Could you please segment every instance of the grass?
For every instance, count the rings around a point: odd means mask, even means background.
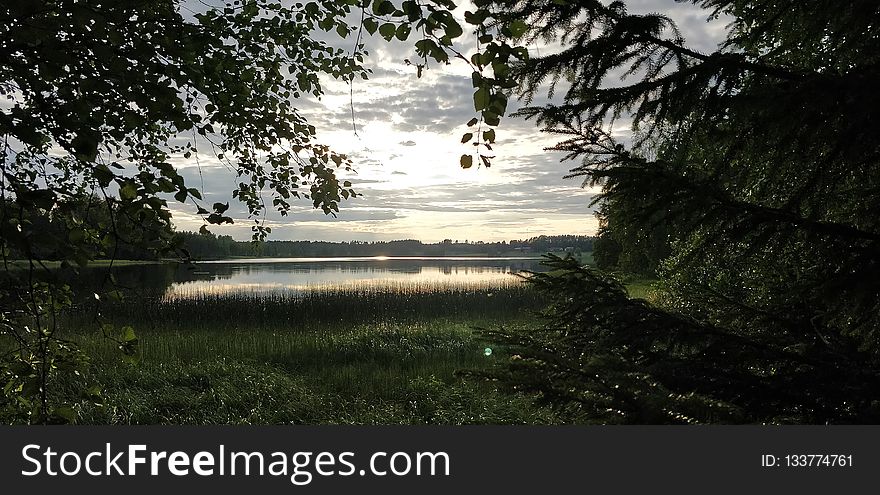
[[[631,298],[640,299],[644,299],[650,302],[654,301],[656,297],[656,285],[657,279],[649,278],[633,278],[635,279],[626,280],[624,284],[628,293]]]
[[[470,350],[469,339],[446,339],[446,349],[426,349],[424,345],[405,341],[401,335],[386,335],[369,343],[356,338],[329,351],[312,346],[287,352],[276,352],[270,357],[244,357],[249,346],[239,347],[237,356],[186,357],[206,354],[204,346],[184,346],[169,352],[166,346],[157,346],[137,364],[132,365],[109,353],[97,357],[90,375],[81,378],[84,383],[101,383],[107,407],[82,406],[80,418],[87,423],[141,424],[205,424],[270,424],[283,423],[390,424],[553,423],[553,413],[534,407],[526,397],[511,397],[486,383],[465,380],[453,374],[456,369],[487,365],[478,362],[479,354]],[[162,359],[157,358],[157,349],[164,351]],[[172,339],[166,343],[183,343]]]
[[[90,319],[94,308],[80,307],[67,318],[66,336],[77,342],[93,360],[88,373],[62,383],[62,394],[72,400],[83,387],[98,384],[103,390],[105,407],[81,401],[77,407],[82,422],[119,424],[252,423],[347,423],[372,424],[553,423],[556,418],[551,411],[534,406],[531,399],[497,390],[493,383],[462,379],[456,371],[485,368],[504,356],[502,349],[485,356],[486,343],[475,336],[474,327],[513,326],[528,327],[538,324],[533,312],[544,304],[541,298],[520,282],[501,287],[406,285],[381,289],[367,286],[327,287],[311,291],[271,294],[178,292],[171,296],[133,297],[101,307],[116,326],[136,323],[140,361],[128,364],[113,342],[101,336]]]
[[[580,252],[578,258],[580,263],[586,265],[593,265],[594,261],[593,252],[591,251],[587,251],[585,252]]]
[[[218,359],[180,364],[155,363],[124,367],[100,377],[104,382],[107,407],[84,406],[80,410],[81,421],[88,423],[133,424],[474,424],[543,423],[555,421],[551,413],[534,407],[525,398],[508,396],[480,383],[467,382],[462,379],[443,380],[435,376],[418,377],[404,382],[393,396],[377,396],[335,392],[308,376],[292,373],[280,366],[261,362]]]

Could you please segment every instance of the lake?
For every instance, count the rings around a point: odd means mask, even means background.
[[[521,279],[515,275],[524,271],[541,271],[540,259],[531,257],[378,257],[310,258],[272,258],[205,261],[192,264],[153,264],[121,266],[114,270],[121,286],[131,290],[162,294],[169,298],[186,298],[209,294],[224,295],[241,295],[292,294],[317,290],[325,291],[335,289],[375,291],[387,290],[433,290],[502,287],[520,283]]]
[[[190,278],[175,280],[166,293],[169,297],[184,297],[195,294],[218,293],[241,293],[254,294],[298,292],[334,288],[376,290],[391,288],[431,289],[503,286],[522,281],[515,274],[528,270],[538,270],[540,266],[536,258],[434,257],[381,257],[311,258],[282,258],[211,261],[199,263],[190,268]]]

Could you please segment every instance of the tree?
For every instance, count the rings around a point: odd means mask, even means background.
[[[271,232],[260,220],[266,209],[264,191],[279,214],[288,214],[293,200],[304,198],[328,215],[337,212],[341,202],[356,195],[350,182],[337,179],[336,170],[351,170],[350,159],[317,142],[315,129],[296,108],[297,99],[322,95],[320,78],[325,75],[346,81],[368,77],[362,33],[405,40],[413,33],[419,76],[431,60],[445,64],[456,51],[452,42],[464,32],[450,11],[456,7],[450,0],[403,1],[398,6],[387,0],[328,0],[289,4],[270,0],[226,0],[216,3],[169,0],[11,0],[0,6],[0,95],[5,101],[0,113],[3,152],[0,191],[0,249],[4,267],[0,289],[0,330],[3,340],[0,380],[6,392],[0,402],[0,415],[12,421],[48,422],[72,420],[70,405],[53,404],[47,387],[52,376],[83,366],[86,360],[56,334],[57,316],[75,297],[58,274],[86,265],[97,257],[117,258],[126,242],[124,223],[141,233],[134,244],[151,252],[185,254],[175,244],[167,200],[186,203],[209,224],[231,223],[228,201],[204,204],[199,190],[185,183],[174,162],[209,151],[237,172],[239,181],[231,196],[247,206],[256,240]],[[507,60],[527,53],[494,41],[482,15],[469,15],[485,48],[470,64],[475,67],[475,133],[470,133],[479,149],[492,147],[495,126],[506,110]],[[135,353],[137,339],[132,328],[109,329],[96,322],[129,356]],[[357,38],[352,52],[333,47],[314,34],[319,31]],[[72,206],[84,204],[105,210],[100,214]],[[59,271],[46,264],[47,253],[61,265]],[[496,72],[492,78],[481,75],[486,66]],[[491,156],[478,155],[487,167]],[[117,294],[111,289],[95,298]],[[64,224],[64,229],[41,227]]]
[[[65,404],[51,409],[46,386],[50,374],[66,371],[51,350],[63,347],[69,358],[64,365],[77,365],[72,346],[54,337],[54,315],[70,301],[69,287],[57,282],[58,272],[47,269],[42,253],[51,252],[65,270],[99,256],[117,256],[126,234],[123,224],[132,223],[145,234],[135,241],[141,249],[173,250],[167,195],[188,203],[209,223],[227,223],[228,202],[202,206],[200,192],[184,183],[171,159],[192,156],[207,146],[236,169],[241,180],[232,195],[245,204],[254,219],[264,210],[260,190],[270,188],[273,206],[283,214],[289,210],[291,198],[306,197],[326,212],[336,211],[341,200],[355,195],[348,184],[337,180],[334,169],[351,167],[348,159],[315,142],[315,131],[291,103],[292,99],[320,93],[319,75],[323,73],[347,80],[366,74],[360,52],[349,55],[310,36],[313,29],[346,33],[354,28],[344,22],[351,5],[344,2],[312,3],[301,9],[263,0],[236,1],[216,8],[165,0],[131,2],[7,1],[0,11],[0,94],[9,103],[0,114],[0,133],[3,137],[2,197],[3,330],[18,346],[2,370],[11,414],[20,410],[30,422],[70,419],[70,409]],[[136,339],[129,328],[119,334],[120,346],[129,351]],[[86,201],[102,214],[69,207],[97,194],[102,201]],[[67,226],[65,230],[39,228],[44,217]],[[254,234],[260,238],[269,231],[257,220]],[[23,266],[12,266],[14,258],[27,260]]]
[[[609,201],[602,205],[597,213],[600,221],[597,240],[595,245],[594,256],[595,263],[598,268],[609,271],[618,271],[632,275],[655,278],[662,263],[670,254],[669,228],[661,221],[654,223],[649,230],[637,225],[635,228],[627,223],[628,212],[624,204]]]
[[[561,103],[523,108],[519,114],[537,121],[544,130],[565,136],[555,149],[582,161],[570,174],[603,188],[598,200],[619,249],[625,250],[631,236],[650,238],[662,231],[673,251],[661,264],[661,294],[653,303],[627,298],[624,287],[606,275],[562,259],[548,259],[551,271],[532,280],[554,298],[546,328],[529,335],[498,331],[488,333],[511,346],[512,361],[494,374],[518,389],[542,393],[543,398],[585,421],[635,423],[730,422],[868,423],[880,420],[878,340],[880,333],[880,136],[875,116],[880,106],[875,88],[880,84],[880,4],[867,0],[799,2],[724,0],[694,1],[712,15],[732,18],[727,39],[711,54],[688,48],[671,20],[659,14],[630,15],[623,2],[523,0],[493,3],[500,19],[525,19],[528,39],[557,40],[563,47],[557,52],[529,59],[513,70],[522,81],[518,93],[529,101],[547,82],[564,89]],[[620,142],[608,131],[611,122],[631,114],[635,136],[631,143]],[[611,79],[624,72],[629,78],[618,84]]]

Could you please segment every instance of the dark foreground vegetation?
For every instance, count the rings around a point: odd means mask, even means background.
[[[603,188],[599,198],[601,225],[594,258],[601,272],[558,259],[536,282],[553,300],[551,323],[529,334],[500,331],[493,336],[516,348],[519,358],[494,376],[523,390],[538,393],[548,402],[606,423],[879,423],[880,417],[880,129],[876,116],[880,110],[880,3],[871,0],[788,2],[765,0],[701,0],[709,15],[726,15],[728,35],[720,47],[706,54],[687,45],[671,19],[658,14],[639,15],[629,12],[624,2],[563,2],[524,0],[506,14],[527,20],[531,34],[558,40],[567,47],[562,53],[532,58],[521,65],[522,93],[528,98],[541,92],[541,82],[560,77],[572,82],[562,105],[531,107],[519,111],[562,139],[555,149],[582,160],[571,173]],[[653,303],[630,299],[608,270],[622,270],[661,278]],[[634,135],[630,143],[607,131],[606,122],[623,114],[634,116]],[[619,86],[607,83],[623,70],[633,75]]]

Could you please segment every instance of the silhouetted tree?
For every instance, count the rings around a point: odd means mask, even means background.
[[[495,375],[519,389],[540,392],[544,399],[587,421],[632,423],[739,422],[867,423],[880,421],[880,169],[878,165],[880,93],[880,4],[869,0],[790,2],[771,0],[702,0],[693,2],[730,21],[727,39],[712,54],[689,49],[672,21],[660,14],[630,15],[623,2],[526,0],[494,2],[500,16],[527,20],[526,38],[560,41],[560,50],[530,59],[514,71],[522,80],[519,94],[529,99],[551,82],[563,95],[560,104],[526,107],[519,113],[565,138],[554,148],[582,161],[571,173],[603,188],[600,201],[617,257],[606,262],[616,266],[634,239],[665,240],[673,249],[660,268],[664,283],[655,301],[630,300],[619,282],[568,260],[548,259],[552,271],[534,280],[555,299],[546,329],[530,334],[490,332],[512,347],[513,361]],[[633,142],[620,142],[608,131],[614,118],[633,116]],[[628,73],[622,84],[610,79]]]

